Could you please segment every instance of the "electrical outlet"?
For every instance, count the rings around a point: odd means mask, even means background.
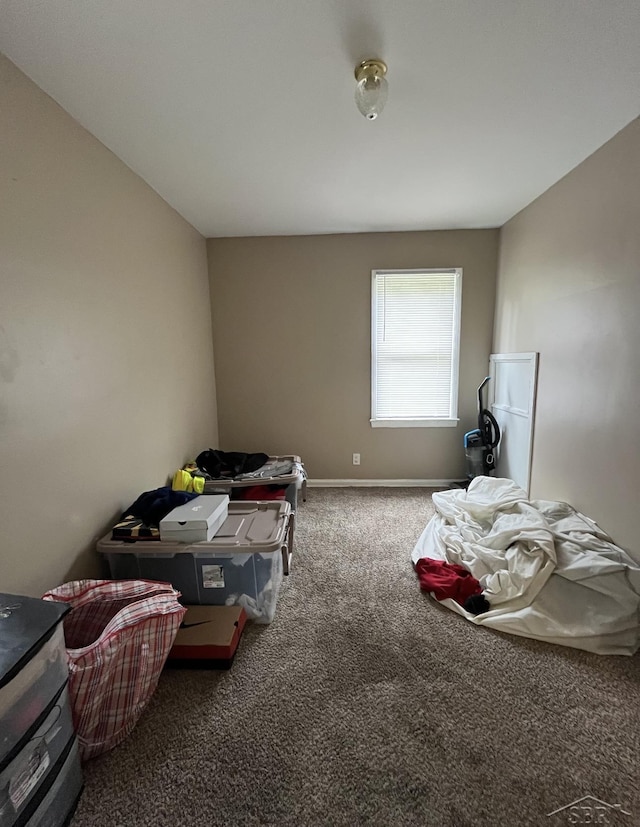
[[[353,465],[356,466],[360,465],[360,453],[353,453]]]

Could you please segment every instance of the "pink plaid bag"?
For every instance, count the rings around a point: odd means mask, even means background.
[[[69,684],[74,723],[82,759],[86,761],[118,745],[132,730],[145,708],[158,683],[159,677],[186,610],[178,601],[180,594],[170,584],[138,580],[82,580],[65,584],[46,593],[42,599],[69,603],[72,609],[63,621],[70,677]]]

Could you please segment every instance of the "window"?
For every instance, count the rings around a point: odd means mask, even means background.
[[[462,274],[461,269],[411,270],[372,271],[372,410],[371,423],[373,427],[401,427],[456,426],[457,420],[458,376]]]

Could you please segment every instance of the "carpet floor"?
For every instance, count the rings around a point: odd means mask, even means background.
[[[473,827],[591,823],[640,825],[640,658],[606,657],[477,628],[420,592],[409,554],[434,509],[426,489],[312,489],[299,507],[292,572],[283,584],[274,621],[269,626],[247,625],[233,667],[227,672],[165,670],[149,706],[131,735],[121,746],[85,765],[85,788],[71,827],[236,827],[273,826]],[[589,819],[590,798],[582,802],[583,810],[560,809],[585,796],[596,796],[606,820]]]

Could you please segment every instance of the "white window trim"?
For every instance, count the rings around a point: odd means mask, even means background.
[[[458,393],[461,327],[462,291],[462,268],[413,268],[395,270],[397,269],[372,270],[371,285],[371,414],[370,425],[374,428],[412,428],[435,427],[456,427],[459,421],[458,415]],[[452,345],[452,380],[451,408],[452,416],[447,418],[426,418],[414,419],[390,418],[376,418],[374,409],[376,394],[377,353],[376,326],[375,282],[377,274],[425,274],[442,273],[455,273],[455,306],[454,327],[455,333]]]
[[[405,428],[428,427],[456,427],[460,418],[454,418],[440,419],[430,418],[406,420],[402,419],[385,419],[381,418],[375,419],[370,419],[371,427],[378,428]]]

